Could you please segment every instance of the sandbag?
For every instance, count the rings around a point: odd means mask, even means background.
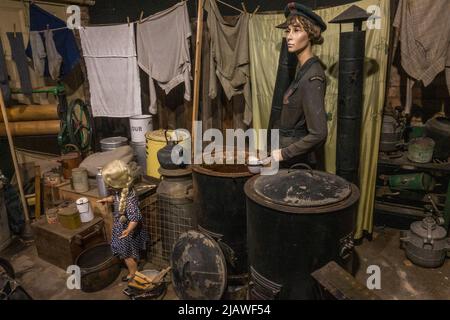
[[[79,167],[83,167],[87,169],[89,176],[96,176],[99,167],[104,167],[108,163],[114,160],[121,160],[127,163],[133,160],[134,155],[133,154],[133,150],[130,146],[126,145],[110,151],[95,153],[89,156],[83,160]]]

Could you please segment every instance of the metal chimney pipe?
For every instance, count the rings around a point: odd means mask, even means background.
[[[268,127],[268,144],[271,140],[270,137],[270,129],[272,129],[275,123],[280,119],[283,102],[283,97],[289,86],[293,80],[295,76],[296,69],[298,62],[296,55],[288,52],[286,37],[283,37],[281,47],[275,85],[273,95],[272,104],[269,122]]]
[[[337,137],[336,154],[336,174],[350,182],[358,184],[358,180],[361,122],[363,102],[363,74],[365,51],[365,31],[361,31],[363,21],[367,20],[370,15],[362,9],[356,6],[351,7],[329,22],[332,23],[354,23],[354,31],[340,33],[339,58],[338,103]]]

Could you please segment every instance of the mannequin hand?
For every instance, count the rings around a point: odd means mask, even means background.
[[[131,229],[130,231],[127,227],[127,229],[123,230],[121,236],[119,236],[119,240],[120,239],[127,237],[131,232]]]
[[[109,203],[113,203],[114,199],[114,197],[112,196],[111,196],[95,201],[98,203],[103,203],[101,204]]]
[[[281,149],[276,149],[278,150],[273,150],[272,153],[272,157],[274,160],[275,161],[279,162],[283,160],[282,154],[281,153]]]

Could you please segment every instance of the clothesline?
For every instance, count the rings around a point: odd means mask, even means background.
[[[221,0],[215,0],[218,2],[236,10],[242,13],[247,13],[252,15],[257,13],[260,7],[259,4],[256,8],[253,13],[248,13],[243,2],[242,3],[243,6],[245,11],[239,9]],[[129,20],[129,17],[127,17],[127,22],[129,26],[132,25],[139,23],[142,23],[147,19],[153,15],[146,16],[148,17],[143,18],[143,11],[141,11],[140,18],[136,20],[132,21]],[[85,26],[82,26],[82,28],[90,27],[103,26],[113,26],[125,24],[122,22],[118,23],[100,24],[93,24]],[[67,27],[62,27],[50,29],[49,28],[42,30],[36,30],[38,31],[33,30],[33,32],[43,33],[47,31],[56,31],[68,29],[70,28],[66,26]],[[181,2],[186,2],[190,0],[188,0],[181,0]],[[258,14],[262,14],[264,13],[260,13]],[[77,29],[79,28],[74,28]]]

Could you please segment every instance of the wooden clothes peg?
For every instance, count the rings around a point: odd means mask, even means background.
[[[260,6],[259,4],[254,11],[253,14],[257,14],[255,13],[259,10]]]
[[[127,15],[127,19],[128,27],[130,26],[130,19]]]
[[[143,13],[145,12],[142,11],[140,12],[139,23],[142,23]]]
[[[245,13],[249,13],[248,12],[247,10],[244,2],[241,2],[242,7]]]

